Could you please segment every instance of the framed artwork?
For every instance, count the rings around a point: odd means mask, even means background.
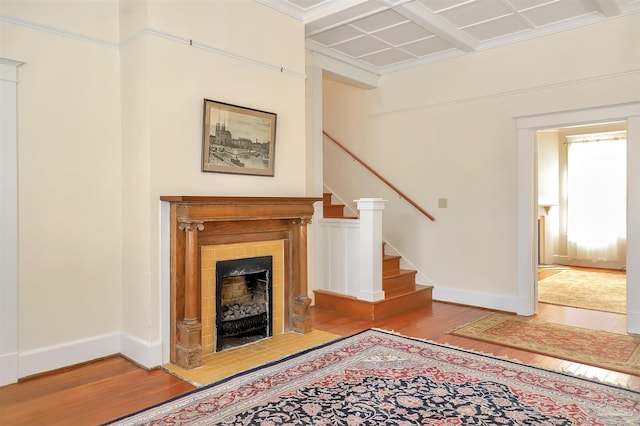
[[[204,99],[202,158],[202,172],[230,173],[235,174],[274,176],[276,114],[249,108]]]

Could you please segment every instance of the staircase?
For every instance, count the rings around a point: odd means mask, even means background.
[[[337,311],[357,317],[373,320],[387,318],[408,311],[430,306],[432,299],[432,287],[415,284],[416,271],[401,269],[400,264],[401,256],[386,255],[383,243],[382,286],[385,293],[385,299],[374,302],[360,300],[354,297],[322,290],[315,290],[315,308],[331,311]],[[344,205],[338,204],[332,204],[332,193],[324,193],[323,198],[323,213],[325,218],[355,218],[343,216]]]
[[[323,193],[323,218],[338,218],[357,219],[357,217],[348,217],[344,215],[344,204],[332,204],[332,193]]]

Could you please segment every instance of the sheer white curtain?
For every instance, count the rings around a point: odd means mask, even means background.
[[[567,235],[569,260],[586,260],[594,263],[611,261],[624,262],[626,257],[626,139],[622,137],[613,137],[588,139],[583,137],[568,137],[567,202]]]

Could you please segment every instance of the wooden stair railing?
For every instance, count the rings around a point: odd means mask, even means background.
[[[407,196],[394,185],[376,171],[370,166],[361,159],[355,154],[334,138],[325,131],[323,129],[323,135],[324,135],[333,142],[355,160],[358,162],[375,176],[389,187],[395,192],[402,198],[415,208],[426,217],[432,221],[435,221],[435,217],[430,214],[414,201]]]

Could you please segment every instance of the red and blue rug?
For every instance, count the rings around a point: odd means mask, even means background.
[[[116,425],[368,425],[640,425],[640,393],[498,358],[377,330],[367,331],[298,353],[278,361],[231,377],[143,411],[109,423]]]

